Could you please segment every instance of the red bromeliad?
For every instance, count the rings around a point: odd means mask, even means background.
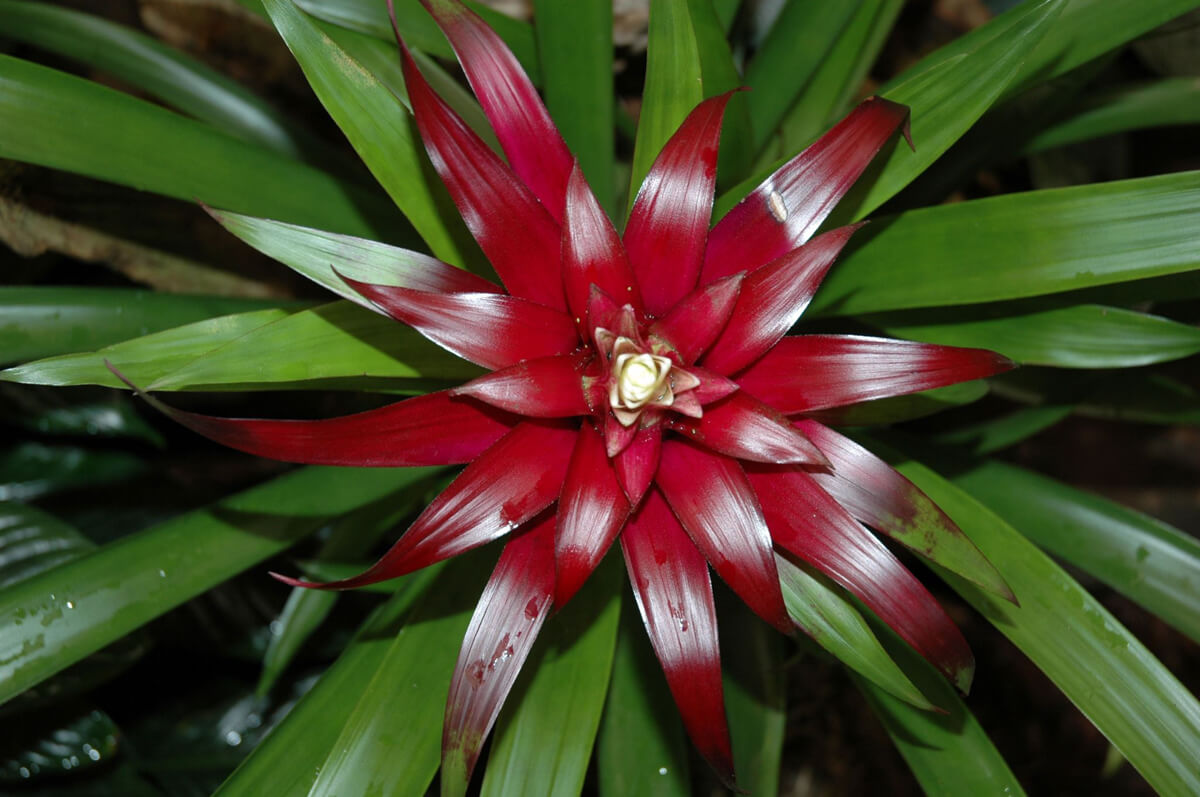
[[[453,46],[508,159],[494,154],[430,88],[401,42],[408,95],[429,156],[505,288],[439,262],[400,287],[345,281],[388,315],[492,373],[458,387],[347,417],[316,421],[218,419],[163,407],[175,419],[214,440],[253,454],[312,464],[395,466],[469,464],[376,565],[357,577],[320,585],[279,576],[291,585],[343,590],[390,579],[510,535],[467,632],[451,685],[444,726],[443,761],[468,774],[543,621],[571,598],[618,538],[641,615],[692,740],[720,776],[732,784],[733,766],[724,711],[710,565],[759,616],[786,634],[794,630],[781,593],[776,556],[803,560],[851,592],[964,691],[974,663],[964,639],[931,596],[864,524],[1002,594],[1004,584],[952,522],[909,482],[870,452],[814,420],[833,408],[984,377],[1011,367],[1006,359],[988,351],[839,335],[786,336],[857,225],[811,236],[884,143],[907,121],[906,108],[874,97],[768,178],[710,230],[719,134],[728,95],[708,99],[693,110],[660,153],[638,194],[623,237],[604,214],[529,81],[498,36],[456,0],[424,0]]]

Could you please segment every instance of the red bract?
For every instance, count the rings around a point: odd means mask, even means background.
[[[765,621],[787,633],[793,628],[780,588],[775,555],[804,560],[855,595],[962,689],[969,685],[974,664],[967,644],[933,598],[863,523],[1001,595],[1004,583],[957,527],[908,481],[863,448],[804,414],[987,376],[1012,367],[1007,359],[987,351],[849,336],[785,336],[857,227],[843,227],[808,240],[885,142],[906,123],[907,109],[880,98],[870,98],[816,143],[775,172],[710,230],[719,136],[728,94],[701,102],[666,144],[638,193],[623,238],[600,208],[529,81],[495,33],[456,0],[424,0],[453,45],[508,158],[502,161],[434,93],[400,43],[409,96],[428,153],[464,219],[503,282],[505,290],[434,261],[428,274],[389,286],[345,281],[380,309],[454,353],[494,372],[459,387],[349,417],[318,421],[238,420],[162,410],[203,435],[243,451],[293,462],[374,466],[468,464],[374,567],[356,577],[320,585],[279,576],[294,585],[341,590],[393,578],[507,535],[509,539],[470,626],[453,678],[445,719],[443,758],[447,772],[468,773],[549,609],[570,600],[618,537],[642,617],[690,736],[721,778],[733,784],[732,757],[724,713],[710,567]]]

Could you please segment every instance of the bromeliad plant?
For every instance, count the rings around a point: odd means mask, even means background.
[[[424,1],[463,67],[478,104],[419,49],[440,52],[415,2],[393,14],[398,60],[379,3],[264,1],[264,9],[330,113],[436,258],[374,241],[379,197],[340,174],[339,157],[225,80],[140,39],[68,13],[0,0],[0,18],[28,42],[73,54],[76,41],[102,42],[101,63],[206,121],[194,124],[32,64],[0,55],[0,120],[19,112],[25,130],[0,135],[0,154],[197,199],[232,233],[350,301],[315,309],[258,308],[148,335],[115,331],[111,346],[30,363],[4,372],[9,381],[173,389],[342,385],[422,394],[357,414],[317,421],[221,419],[146,399],[180,423],[231,448],[286,461],[340,467],[302,469],[206,513],[184,516],[22,581],[0,595],[6,696],[13,696],[228,576],[265,559],[343,510],[354,510],[325,543],[322,559],[359,557],[441,466],[466,464],[374,566],[355,576],[318,561],[290,599],[267,657],[264,693],[332,603],[326,592],[405,578],[335,665],[226,783],[221,793],[422,793],[441,764],[442,793],[463,793],[489,733],[499,721],[482,787],[486,794],[580,791],[597,734],[599,788],[606,793],[688,793],[686,759],[670,746],[675,726],[651,715],[658,696],[639,681],[636,647],[610,565],[619,546],[640,616],[691,741],[725,783],[770,793],[778,776],[781,706],[722,676],[710,566],[758,617],[785,634],[798,627],[849,667],[924,786],[1017,792],[1020,786],[954,690],[924,674],[922,657],[965,693],[975,665],[963,637],[919,579],[867,527],[912,550],[1043,669],[1161,792],[1200,789],[1189,753],[1200,740],[1200,705],[1066,574],[1004,521],[1196,636],[1184,589],[1200,572],[1194,540],[1006,465],[917,447],[912,438],[850,439],[829,425],[877,425],[979,397],[969,382],[1024,364],[1103,368],[1157,362],[1200,350],[1195,329],[1160,317],[1092,305],[1066,291],[1122,282],[1182,273],[1200,262],[1187,222],[1200,216],[1195,173],[902,212],[863,229],[860,219],[907,186],[900,209],[987,159],[1016,114],[1004,101],[1036,86],[1020,111],[1036,117],[1095,72],[1086,62],[1196,4],[1032,0],[918,64],[838,121],[900,3],[788,4],[740,73],[725,35],[737,3],[655,0],[627,218],[614,216],[610,99],[606,3],[536,2],[534,32],[493,15],[499,34],[457,0]],[[1090,559],[1062,538],[1063,519],[1087,512],[1117,528],[1106,544],[1161,569],[1125,583],[1106,552]],[[1046,407],[942,436],[942,442],[1014,440],[1087,404],[1048,394]],[[826,315],[848,314],[906,340],[793,330],[810,304]],[[164,170],[127,146],[116,119],[187,154]],[[474,554],[441,570],[438,563],[504,538],[473,614],[467,589],[489,565]],[[1050,389],[1018,371],[998,383],[1013,397]],[[82,106],[98,126],[82,134],[61,123]],[[550,112],[520,64],[537,58]],[[954,483],[908,458],[915,451],[956,473]],[[792,42],[801,31],[828,33],[811,53]],[[1059,143],[1087,124],[1071,119],[1046,134]],[[755,636],[749,651],[773,645],[741,622],[721,631]],[[757,668],[777,690],[782,657]],[[1056,293],[1061,304],[1022,305],[1017,298]],[[899,310],[948,305],[934,318]]]
[[[400,466],[471,464],[428,507],[379,562],[361,575],[320,584],[278,576],[291,586],[351,589],[402,576],[508,535],[508,541],[469,626],[450,688],[443,733],[443,770],[470,777],[482,745],[548,614],[571,600],[618,538],[639,609],[691,740],[725,783],[736,782],[723,698],[710,565],[761,619],[786,634],[793,630],[775,562],[777,554],[807,562],[847,589],[965,692],[975,665],[965,641],[930,594],[860,523],[866,523],[1010,601],[1013,594],[968,539],[913,485],[868,451],[813,419],[825,410],[990,376],[1012,367],[1006,358],[986,351],[839,334],[787,336],[857,224],[810,238],[908,113],[903,106],[874,97],[762,182],[709,231],[720,133],[729,92],[701,102],[667,141],[639,189],[622,237],[604,213],[516,58],[480,18],[455,0],[426,1],[453,46],[511,165],[511,169],[434,93],[400,39],[405,85],[426,151],[470,230],[507,289],[433,259],[391,273],[392,285],[371,284],[334,272],[382,312],[492,373],[460,386],[347,417],[321,421],[225,420],[154,405],[200,434],[246,452],[305,464]]]

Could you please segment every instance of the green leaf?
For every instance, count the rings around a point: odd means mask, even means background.
[[[752,91],[747,95],[753,136],[752,147],[757,152],[779,124],[800,93],[809,83],[823,64],[826,55],[836,43],[862,4],[858,2],[829,3],[822,0],[795,0],[784,5],[764,40],[746,68],[745,83]]]
[[[161,448],[164,444],[163,436],[137,412],[132,402],[123,397],[111,394],[100,401],[91,396],[7,385],[0,385],[0,415],[8,424],[43,435],[58,437],[86,437],[94,439],[117,439],[142,441]]]
[[[1055,366],[1066,368],[1115,368],[1140,366],[1182,358],[1200,351],[1200,329],[1164,318],[1117,308],[1088,304],[1054,309],[1011,312],[1011,308],[954,308],[947,311],[885,316],[868,316],[864,320],[898,337],[939,344],[991,349],[1023,364]]]
[[[368,237],[378,237],[377,230],[409,237],[397,213],[376,194],[288,158],[227,136],[207,125],[105,87],[47,68],[0,54],[0,127],[9,132],[0,141],[0,157],[56,168],[189,201],[198,201],[232,210]],[[145,141],[156,143],[148,150]]]
[[[469,235],[457,214],[446,190],[428,166],[415,123],[397,96],[323,32],[289,0],[263,0],[275,26],[302,67],[313,90],[373,174],[438,258],[461,265],[472,248]]]
[[[392,37],[384,40],[315,18],[316,26],[400,99],[406,108],[411,109],[397,45]],[[502,150],[479,104],[471,93],[435,60],[419,50],[412,50],[412,54],[420,69],[437,94],[451,106],[477,134],[497,152]]]
[[[295,0],[297,5],[313,16],[350,29],[370,34],[388,42],[394,42],[394,35],[388,17],[386,4],[368,0]],[[512,50],[535,85],[539,83],[541,71],[534,34],[529,25],[479,3],[468,0],[467,4],[495,30]],[[452,50],[429,14],[415,0],[399,0],[395,5],[398,29],[409,45],[430,54],[450,59],[454,57]]]
[[[938,441],[968,445],[974,453],[983,454],[1001,450],[1036,434],[1052,426],[1071,414],[1073,408],[1069,405],[1048,405],[1022,408],[1006,415],[954,430],[937,437]]]
[[[723,648],[722,663],[724,691],[738,784],[747,794],[779,794],[780,767],[786,720],[786,689],[783,636],[760,620],[740,601],[727,601],[719,624]]]
[[[129,479],[143,471],[145,466],[143,460],[128,452],[95,450],[74,446],[50,446],[35,442],[26,442],[14,447],[0,450],[0,501],[27,501],[79,487],[118,483]]]
[[[931,415],[978,401],[988,394],[988,383],[982,380],[974,380],[915,393],[872,400],[824,411],[820,417],[832,425],[857,426],[888,425]]]
[[[1073,412],[1085,416],[1129,422],[1160,424],[1200,424],[1200,395],[1192,388],[1165,375],[1140,369],[1105,372],[1064,371],[1056,369],[1027,367],[993,378],[997,393],[1020,403],[1070,406]]]
[[[181,326],[112,345],[93,352],[65,355],[36,361],[0,372],[0,379],[15,382],[59,386],[91,384],[121,388],[126,387],[105,366],[106,360],[118,367],[129,378],[139,384],[149,384],[207,352],[256,328],[287,317],[290,311],[282,309],[271,309],[218,317]]]
[[[742,87],[743,81],[727,39],[727,28],[713,0],[687,0],[700,60],[704,98],[712,97]],[[748,95],[744,92],[736,92],[729,100],[726,106],[721,131],[718,164],[718,184],[723,185],[733,183],[744,178],[752,165],[753,151],[751,144],[752,131],[748,105]]]
[[[211,508],[191,512],[109,544],[86,557],[52,569],[0,591],[0,703],[226,579],[281,550],[335,516],[364,506],[429,474],[429,469],[369,469],[306,467],[225,500]]]
[[[1128,759],[1160,794],[1191,794],[1200,789],[1200,772],[1195,767],[1194,751],[1200,748],[1200,704],[1163,665],[1098,602],[1057,565],[1000,518],[950,482],[911,459],[896,465],[960,525],[1004,576],[1020,601],[1019,607],[989,595],[955,575],[942,572],[942,577],[1028,656]]]
[[[395,39],[389,20],[386,4],[373,2],[369,0],[296,0],[295,4],[313,17],[347,29],[367,34],[389,43],[394,43]],[[454,59],[454,52],[429,14],[416,2],[402,0],[395,3],[397,24],[408,45],[441,58]]]
[[[955,473],[954,482],[980,500],[1041,547],[1104,582],[1189,636],[1200,643],[1200,544],[1195,539],[1159,521],[1106,500],[1017,467],[994,461],[977,461],[967,469]]]
[[[660,666],[647,639],[641,619],[631,601],[626,601],[621,616],[608,698],[602,719],[597,748],[597,769],[599,792],[602,797],[686,797],[691,794],[689,774],[688,743]]]
[[[1114,377],[1090,393],[1076,408],[1079,413],[1095,417],[1145,423],[1200,425],[1200,397],[1194,389],[1162,374],[1126,373]]]
[[[877,57],[902,6],[902,0],[859,0],[853,15],[807,82],[799,88],[792,105],[779,125],[778,143],[767,146],[760,155],[760,165],[764,168],[771,162],[799,151],[813,141],[847,111],[850,103]]]
[[[832,215],[841,221],[860,220],[913,180],[960,138],[1000,97],[1004,89],[1017,74],[1021,64],[1055,22],[1066,3],[1061,0],[1040,0],[1021,12],[1003,16],[982,29],[992,29],[992,35],[971,50],[931,68],[918,64],[881,89],[881,96],[910,107],[912,135],[915,153],[894,144],[890,152],[885,149]]]
[[[653,0],[650,11],[646,75],[630,177],[629,205],[630,209],[646,175],[664,145],[694,107],[704,99],[701,60],[686,0]]]
[[[263,657],[263,666],[256,692],[259,696],[268,694],[310,635],[322,624],[334,607],[339,596],[337,592],[296,587],[292,590],[277,620],[271,624],[271,637]],[[410,514],[424,491],[425,484],[416,483],[403,491],[402,499],[362,510],[335,521],[326,540],[317,555],[318,560],[348,559],[364,555],[384,533],[396,527],[400,521]],[[412,588],[422,583],[420,578],[411,576],[388,584],[389,592]]]
[[[92,770],[101,764],[106,765],[117,755],[119,730],[111,718],[101,710],[70,702],[64,706],[42,711],[35,716],[23,716],[16,720],[9,719],[0,735],[0,782],[13,785],[43,785],[62,775],[95,774]]]
[[[58,565],[79,558],[97,547],[73,527],[36,507],[14,502],[0,501],[0,588],[12,585]]]
[[[219,297],[173,295],[141,290],[104,288],[1,286],[0,295],[0,362],[17,362],[94,349],[156,331],[217,316],[275,306],[278,302]]]
[[[535,32],[544,72],[544,92],[546,104],[571,152],[575,154],[582,170],[601,205],[611,216],[615,216],[615,194],[614,153],[612,3],[608,0],[579,0],[566,4],[558,0],[534,0]]]
[[[1025,153],[1038,152],[1093,138],[1146,128],[1177,125],[1194,125],[1200,123],[1200,79],[1179,77],[1114,87],[1087,97],[1084,102],[1063,120],[1038,132],[1025,145]]]
[[[1036,49],[1025,61],[1005,92],[1008,97],[1029,87],[1061,75],[1150,31],[1168,21],[1197,7],[1196,0],[1158,0],[1149,4],[1141,0],[1071,0],[1057,21]],[[988,35],[984,26],[942,48],[934,57],[945,58],[973,48]],[[1015,16],[1042,0],[1028,0],[1022,5],[1000,18]]]
[[[1024,791],[982,727],[952,686],[927,662],[901,641],[887,627],[880,627],[886,648],[943,711],[937,712],[917,709],[861,677],[856,677],[855,681],[926,793],[930,795],[971,794],[1024,795]]]
[[[414,575],[416,581],[410,589],[398,594],[376,609],[360,629],[356,638],[299,703],[226,781],[217,792],[222,797],[272,795],[304,797],[309,792],[361,694],[379,669],[393,643],[393,638],[409,618],[409,611],[415,600],[425,595],[444,566],[435,565]]]
[[[993,301],[1051,293],[1187,271],[1200,267],[1200,243],[1192,232],[1200,223],[1200,172],[1187,172],[1140,179],[1010,195],[918,210],[879,220],[860,232],[819,290],[812,307],[826,313],[855,313]]]
[[[348,302],[343,301],[296,313],[251,330],[147,385],[151,389],[248,389],[277,386],[284,383],[311,383],[340,378],[380,378],[412,380],[411,387],[431,381],[438,384],[459,383],[483,373],[479,368],[445,351],[411,328]]]
[[[924,710],[934,707],[898,666],[881,644],[852,600],[825,576],[806,564],[776,556],[785,603],[794,622],[819,645],[855,672],[900,700]]]
[[[47,4],[0,0],[0,26],[7,36],[97,68],[147,92],[163,102],[229,134],[301,161],[305,152],[320,152],[326,146],[237,82],[147,35],[100,18]]]
[[[483,558],[477,556],[448,566],[402,628],[347,719],[309,793],[314,797],[358,794],[403,795],[424,793],[439,766],[443,714],[455,661],[477,597],[483,585]]]
[[[482,797],[509,795],[576,795],[581,793],[608,688],[621,604],[621,567],[617,558],[610,556],[596,571],[580,593],[564,609],[548,621],[496,723],[494,740],[482,786]]]
[[[379,242],[271,220],[222,211],[212,211],[212,215],[229,231],[260,252],[288,266],[336,294],[374,311],[375,306],[352,288],[334,272],[334,267],[343,274],[359,281],[383,285],[407,284],[397,278],[397,274],[420,271],[426,267],[426,256]]]

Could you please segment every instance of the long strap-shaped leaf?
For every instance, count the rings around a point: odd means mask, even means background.
[[[850,313],[983,302],[1045,294],[1183,272],[1200,267],[1200,244],[1192,232],[1200,223],[1200,170],[1125,181],[1016,194],[913,211],[867,227],[828,278],[813,303],[811,311]]]
[[[787,415],[921,391],[994,375],[1012,368],[1011,361],[990,351],[848,335],[800,335],[786,338],[739,376],[737,381],[744,390]]]
[[[282,550],[292,542],[324,525],[329,518],[375,501],[404,486],[429,475],[428,469],[357,469],[306,468],[233,497],[209,509],[191,512],[105,546],[91,555],[44,572],[0,593],[0,616],[33,620],[0,625],[0,703],[228,578]],[[42,625],[41,618],[53,615],[60,619]]]
[[[962,309],[952,308],[942,313],[933,312],[885,314],[864,319],[896,336],[934,343],[990,349],[1023,364],[1078,368],[1115,368],[1134,367],[1183,358],[1200,351],[1200,328],[1159,316],[1108,306],[1089,304],[1039,310],[1023,302],[993,308],[970,306]]]
[[[455,667],[447,700],[442,741],[442,796],[447,797],[464,794],[484,742],[530,651],[551,606],[554,581],[554,517],[549,514],[508,541],[480,598],[467,630]]]
[[[470,616],[471,601],[483,582],[481,574],[490,557],[483,554],[447,566],[403,623],[394,623],[374,632],[391,641],[376,670],[364,674],[369,680],[345,686],[339,695],[342,701],[355,700],[350,711],[337,725],[334,740],[311,767],[317,773],[307,794],[324,797],[351,794],[423,794],[438,768],[442,717],[455,654]]]
[[[1094,576],[1131,598],[1199,643],[1200,638],[1200,545],[1194,537],[1135,511],[1020,468],[996,461],[979,461],[955,475],[954,481],[1014,525],[1040,546]]]
[[[420,253],[367,239],[210,208],[209,213],[226,229],[262,253],[290,267],[338,295],[372,309],[377,309],[371,302],[348,286],[338,273],[366,283],[402,286],[418,290],[436,292],[499,292],[500,288],[489,281]]]
[[[656,0],[651,4],[648,36],[646,77],[641,111],[639,116],[630,181],[629,197],[631,206],[647,173],[665,143],[686,117],[703,99],[701,63],[695,35],[693,31],[687,0]]]
[[[736,461],[677,440],[671,440],[664,443],[656,482],[682,526],[721,577],[763,619],[785,633],[791,633],[791,624],[784,606],[775,568],[770,533],[747,477]]]
[[[715,608],[707,564],[658,491],[651,491],[621,536],[622,548],[638,608],[691,740],[716,772],[732,785],[733,762],[723,699]]]
[[[914,153],[897,149],[888,156],[871,182],[859,187],[837,212],[835,218],[843,221],[863,218],[919,175],[968,130],[985,111],[998,101],[1005,87],[1016,78],[1023,62],[1036,48],[1068,3],[1064,0],[1038,0],[994,22],[992,36],[952,63],[948,62],[938,69],[921,73],[920,65],[880,92],[888,99],[909,106],[912,111],[912,136],[917,145]]]
[[[572,168],[573,158],[536,91],[515,57],[502,40],[483,20],[457,0],[421,0],[423,4],[435,18],[452,45],[469,81],[501,144],[514,171],[530,189],[556,221],[560,221],[568,176]]]
[[[1003,574],[1021,603],[1020,607],[988,596],[961,579],[945,574],[947,581],[1018,647],[1074,702],[1160,794],[1185,794],[1200,792],[1200,771],[1195,766],[1195,750],[1200,748],[1200,703],[1132,634],[1065,572],[1005,522],[944,478],[911,459],[896,466],[923,489],[965,530]]]
[[[254,142],[292,158],[301,159],[304,148],[314,146],[320,151],[320,141],[239,83],[147,35],[97,17],[46,4],[3,0],[0,4],[0,24],[7,36],[94,66],[144,90],[173,107],[247,141]]]
[[[619,563],[614,559],[604,564],[591,582],[547,624],[526,668],[527,676],[521,679],[496,723],[495,736],[481,790],[481,797],[507,797],[514,794],[579,795],[589,770],[595,738],[608,689],[618,618],[623,600]]]
[[[534,300],[551,307],[562,308],[565,303],[559,278],[560,229],[554,218],[524,183],[462,120],[432,89],[419,70],[406,47],[400,42],[404,76],[420,133],[434,166],[472,234],[512,295]]]
[[[230,137],[201,122],[191,120],[163,108],[73,76],[7,56],[0,56],[0,127],[7,132],[0,140],[0,156],[65,170],[189,201],[199,201],[232,210],[369,238],[379,236],[372,219],[401,220],[388,203],[375,194],[280,155]],[[150,153],[141,143],[149,139],[159,143]],[[129,130],[139,130],[137,138],[126,134]]]
[[[333,582],[319,584],[275,574],[278,579],[293,586],[305,586],[326,589],[350,589],[391,579],[472,550],[517,529],[535,517],[558,498],[558,489],[564,480],[575,435],[574,429],[523,422],[472,462],[425,510],[379,561],[359,575]]]

